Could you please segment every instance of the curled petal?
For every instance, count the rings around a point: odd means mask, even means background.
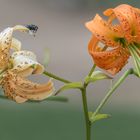
[[[12,41],[12,35],[13,29],[12,28],[8,28],[6,29],[2,32],[0,34],[0,69],[5,69],[7,66],[9,60],[10,54],[9,55],[10,48]]]
[[[112,15],[118,19],[119,20],[122,27],[122,31],[123,30],[125,34],[125,38],[126,38],[128,42],[136,41],[140,42],[140,14],[139,9],[138,9],[126,4],[121,4],[123,5],[120,5],[113,9],[108,9],[103,13],[107,16],[112,16]]]
[[[37,62],[36,57],[34,53],[30,51],[25,51],[25,50],[23,51],[18,51],[13,53],[11,59],[13,64],[13,68],[12,70],[21,76],[25,77],[26,76],[33,74],[39,74],[43,73],[44,69],[44,68],[41,64]]]
[[[115,27],[117,26],[112,26],[112,25],[105,21],[98,15],[97,14],[93,20],[86,23],[86,27],[92,32],[95,37],[96,35],[96,38],[108,46],[118,46],[119,44],[117,40],[118,38],[122,38],[123,37],[123,33],[117,28]]]
[[[99,42],[99,40],[94,36],[93,35],[88,45],[88,50],[90,54],[94,51],[95,51],[100,47],[97,46]],[[98,51],[99,51],[99,50],[98,49]]]
[[[139,13],[140,15],[140,9],[138,8],[133,8]]]
[[[0,69],[2,69],[2,70],[6,68],[8,64],[10,55],[9,52],[10,54],[10,48],[17,48],[15,49],[19,50],[21,45],[19,41],[13,38],[12,39],[13,31],[17,30],[25,32],[29,32],[29,29],[27,27],[19,25],[18,25],[14,27],[9,27],[4,30],[0,33]]]
[[[21,42],[18,40],[14,38],[12,38],[12,41],[11,48],[15,50],[16,51],[20,51],[21,49]]]
[[[89,45],[88,49],[90,54],[92,57],[95,64],[99,67],[106,70],[110,73],[114,75],[115,74],[119,72],[124,66],[126,64],[129,57],[129,55],[128,50],[122,47],[118,47],[111,50],[108,50],[102,51],[102,49],[100,49],[100,47],[92,43],[93,41],[94,43],[95,38],[93,37],[90,42]]]
[[[5,95],[10,98],[14,100],[18,103],[22,103],[28,100],[42,100],[47,98],[53,94],[54,90],[53,82],[50,80],[48,83],[44,84],[40,84],[34,83],[19,76],[10,71],[7,71],[5,75],[4,73],[3,79],[1,83],[2,87],[4,90]]]

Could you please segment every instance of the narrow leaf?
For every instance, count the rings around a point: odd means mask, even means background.
[[[65,90],[72,89],[81,89],[82,87],[82,83],[80,82],[72,82],[74,83],[69,83],[60,88],[55,94],[56,95]]]
[[[37,103],[44,102],[47,101],[45,102],[49,101],[60,102],[64,102],[62,103],[68,102],[68,98],[63,96],[52,96],[44,100],[40,101],[29,100],[26,102],[31,103]],[[2,99],[11,101],[13,100],[9,100],[6,96],[2,95],[0,95],[0,99]]]
[[[100,71],[97,71],[93,72],[94,73],[90,76],[87,76],[85,79],[85,83],[87,83],[87,84],[92,82],[96,82],[96,81],[104,79],[111,79],[113,78],[108,75]]]
[[[111,115],[107,114],[98,114],[94,116],[94,112],[89,112],[89,118],[92,124],[93,123],[96,121],[103,120],[101,119],[106,119],[111,117]]]

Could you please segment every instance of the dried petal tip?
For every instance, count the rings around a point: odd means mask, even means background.
[[[29,30],[29,32],[31,35],[35,35],[36,31],[37,33],[38,27],[38,26],[31,24],[30,25],[26,25],[26,26]]]

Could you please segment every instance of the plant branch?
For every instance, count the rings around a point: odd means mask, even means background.
[[[88,75],[90,77],[94,71],[96,67],[96,64],[94,64],[90,71]]]
[[[87,102],[86,91],[86,87],[85,85],[81,91],[82,93],[82,100],[84,113],[85,117],[86,127],[86,140],[90,140],[91,136],[91,124],[89,120],[88,109]]]
[[[53,78],[64,83],[71,83],[71,82],[65,79],[55,75],[46,71],[44,71],[43,74],[45,75]]]
[[[124,74],[115,84],[108,92],[101,102],[100,103],[96,110],[95,111],[93,115],[93,117],[96,116],[105,104],[113,93],[120,85],[128,76],[128,75],[133,74],[133,69],[128,69],[130,70],[127,70]]]

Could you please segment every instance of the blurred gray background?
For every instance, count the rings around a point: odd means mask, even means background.
[[[91,37],[91,33],[85,28],[85,23],[93,18],[96,13],[102,14],[103,11],[107,8],[114,7],[119,4],[126,3],[140,8],[140,0],[71,0],[0,0],[0,31],[9,26],[13,26],[19,24],[36,24],[39,28],[38,32],[35,38],[26,34],[17,32],[14,34],[22,43],[24,49],[30,50],[35,52],[39,61],[43,63],[45,47],[49,49],[51,56],[49,64],[46,70],[56,74],[72,81],[81,81],[88,73],[93,64],[92,65],[92,60],[88,53],[87,48],[88,43]],[[1,121],[0,138],[3,140],[17,140],[32,139],[36,140],[38,139],[45,140],[48,135],[48,140],[64,139],[67,140],[71,139],[78,140],[84,140],[84,128],[83,115],[81,101],[81,96],[78,90],[69,90],[60,94],[69,98],[68,104],[48,102],[40,104],[32,104],[26,103],[22,105],[18,105],[13,102],[0,100],[0,118],[4,121]],[[113,114],[113,110],[116,117],[110,124],[104,123],[104,126],[99,124],[94,133],[98,140],[103,139],[111,139],[115,140],[122,139],[131,139],[135,138],[134,135],[139,138],[139,124],[135,122],[139,120],[139,118],[136,112],[139,112],[140,100],[139,83],[139,79],[130,75],[114,94],[111,99],[106,105],[104,110]],[[103,97],[111,86],[111,81],[104,80],[106,81],[100,81],[95,84],[91,84],[88,89],[88,94],[89,108],[92,110]],[[123,74],[126,69],[133,66],[132,60],[129,60],[129,62],[125,68],[118,74],[114,77],[117,79]],[[31,79],[35,81],[45,82],[49,78],[42,76],[33,76]],[[55,82],[56,89],[63,85],[59,82]]]

